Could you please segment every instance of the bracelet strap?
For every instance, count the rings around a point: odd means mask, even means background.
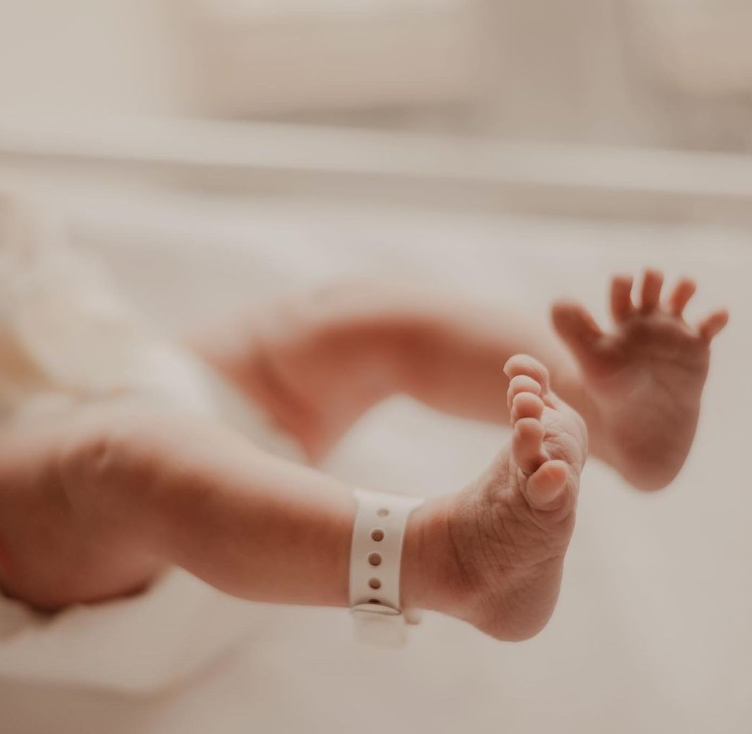
[[[401,558],[406,525],[411,513],[423,502],[421,498],[356,489],[353,494],[357,502],[357,510],[352,538],[350,568],[350,603],[357,638],[363,641],[390,647],[401,647],[406,641],[405,621],[418,622],[414,615],[403,613],[400,597]]]

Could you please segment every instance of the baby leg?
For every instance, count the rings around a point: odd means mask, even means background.
[[[0,491],[0,584],[6,592],[42,608],[55,609],[71,603],[103,599],[134,590],[171,565],[179,565],[224,592],[250,600],[293,604],[343,606],[348,604],[349,554],[355,507],[350,488],[318,472],[266,454],[229,429],[206,420],[139,407],[102,404],[43,427],[7,436],[0,450],[0,486],[20,488],[15,492]],[[579,474],[585,457],[586,437],[581,419],[549,390],[546,369],[528,358],[518,358],[507,367],[513,378],[508,399],[516,421],[514,438],[486,472],[464,492],[427,502],[410,517],[403,556],[402,599],[405,606],[431,609],[459,617],[500,639],[522,639],[538,632],[550,615],[557,595],[563,560],[572,529]]]
[[[593,453],[616,468],[634,485],[646,490],[664,487],[681,468],[692,443],[710,358],[710,342],[726,323],[726,311],[717,311],[695,326],[684,321],[683,311],[695,288],[691,280],[682,279],[664,304],[660,300],[662,274],[647,271],[638,304],[631,303],[632,278],[613,278],[611,300],[615,329],[604,332],[581,305],[560,302],[553,309],[553,323],[562,341],[546,326],[519,312],[488,307],[435,293],[368,283],[344,284],[278,304],[248,317],[227,322],[193,341],[199,352],[257,402],[261,402],[305,445],[314,460],[324,454],[359,416],[379,401],[396,393],[405,393],[441,411],[495,423],[511,422],[499,376],[506,361],[516,353],[529,353],[550,367],[552,387],[583,416],[588,426]]]

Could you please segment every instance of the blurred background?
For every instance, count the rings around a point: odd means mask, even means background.
[[[454,203],[598,213],[654,210],[675,213],[677,204],[748,211],[749,171],[740,156],[752,146],[752,53],[747,42],[752,24],[752,9],[742,0],[573,0],[565,5],[554,0],[328,0],[30,0],[18,3],[0,3],[0,155],[7,166],[106,175],[117,181],[165,177],[176,185],[220,185],[269,194],[273,186],[356,197],[427,198]]]
[[[695,452],[674,487],[657,496],[638,495],[597,462],[585,474],[578,529],[571,551],[559,610],[543,635],[523,645],[499,645],[457,622],[429,615],[402,654],[356,648],[345,611],[273,609],[247,641],[205,668],[168,683],[143,660],[141,680],[66,685],[64,670],[31,682],[0,675],[0,730],[9,734],[227,732],[497,732],[744,734],[752,723],[752,495],[742,461],[752,442],[749,360],[752,355],[752,43],[752,3],[741,0],[45,0],[0,0],[0,183],[39,187],[65,212],[74,240],[110,265],[119,285],[170,334],[241,305],[353,275],[426,283],[535,314],[545,324],[549,302],[558,295],[578,296],[604,320],[606,279],[615,270],[637,272],[646,265],[665,267],[669,281],[687,273],[701,282],[694,318],[721,304],[731,308],[732,326],[719,338]],[[364,419],[324,468],[350,481],[376,488],[426,493],[453,491],[475,475],[505,440],[504,431],[441,417],[396,399]]]

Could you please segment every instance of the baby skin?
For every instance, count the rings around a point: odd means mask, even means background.
[[[403,552],[402,601],[404,606],[434,610],[463,619],[499,640],[523,640],[545,627],[556,605],[565,555],[574,526],[580,474],[590,449],[639,489],[656,490],[671,482],[685,461],[694,436],[713,338],[726,325],[727,313],[719,310],[692,327],[682,317],[695,285],[683,279],[662,303],[660,273],[646,272],[637,305],[633,303],[631,278],[615,277],[610,291],[615,330],[605,333],[580,304],[556,303],[551,317],[561,340],[516,316],[430,294],[366,284],[340,286],[238,316],[191,337],[189,343],[201,357],[300,441],[314,462],[322,457],[366,410],[393,394],[407,394],[441,411],[512,426],[511,439],[481,476],[457,493],[426,501],[410,518]],[[346,606],[350,539],[355,509],[349,488],[320,473],[266,454],[235,432],[217,423],[147,406],[137,398],[102,401],[43,422],[7,428],[0,450],[0,585],[6,593],[43,609],[58,609],[72,603],[98,601],[141,589],[167,568],[178,565],[225,592],[251,600],[312,605]]]

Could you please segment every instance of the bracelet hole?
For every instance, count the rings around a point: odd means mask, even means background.
[[[373,566],[379,566],[382,561],[382,556],[378,553],[375,552],[368,555],[368,559],[369,563]]]
[[[380,542],[384,538],[385,534],[383,530],[379,528],[371,530],[371,536],[372,540],[376,542]]]
[[[381,586],[381,582],[379,579],[375,578],[371,578],[369,581],[369,586],[373,589],[379,589]]]
[[[376,513],[378,517],[385,517],[389,515],[389,509],[387,508],[380,508]]]

